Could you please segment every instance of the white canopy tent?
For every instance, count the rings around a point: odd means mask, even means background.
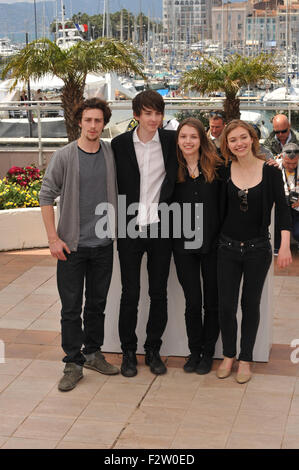
[[[115,73],[109,73],[102,75],[89,73],[86,78],[85,97],[90,98],[96,96],[108,100],[114,100],[117,94],[121,93],[131,100],[137,93],[134,87],[128,87],[123,85]],[[27,84],[19,80],[16,86],[11,92],[10,90],[14,82],[11,78],[0,83],[0,102],[20,101],[20,92],[27,89]],[[60,90],[64,84],[62,80],[55,76],[51,75],[47,75],[39,80],[30,80],[30,89],[33,91],[40,89],[45,92],[47,91]]]

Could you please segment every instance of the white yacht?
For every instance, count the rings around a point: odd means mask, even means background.
[[[18,50],[18,48],[12,44],[11,45],[11,41],[7,38],[0,38],[0,59],[4,57],[9,57],[15,54]]]
[[[71,47],[84,40],[77,29],[75,28],[63,28],[59,30],[59,36],[56,41],[56,44],[62,49],[68,49]]]

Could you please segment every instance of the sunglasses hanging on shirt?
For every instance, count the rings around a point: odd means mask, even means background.
[[[248,208],[248,201],[247,197],[248,193],[248,189],[244,189],[246,190],[239,190],[238,192],[238,196],[240,200],[240,210],[243,212],[247,212]]]

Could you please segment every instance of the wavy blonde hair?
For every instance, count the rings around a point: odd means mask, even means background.
[[[231,152],[228,146],[228,136],[232,131],[238,127],[241,127],[248,131],[249,135],[253,139],[252,148],[252,152],[255,157],[260,159],[265,160],[265,156],[260,153],[260,147],[259,140],[257,134],[255,130],[251,125],[244,121],[236,119],[234,119],[227,124],[222,133],[221,138],[221,142],[220,146],[221,152],[225,160],[226,164],[231,160],[237,161],[236,156]]]

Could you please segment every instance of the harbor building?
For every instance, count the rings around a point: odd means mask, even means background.
[[[190,44],[202,40],[210,39],[212,35],[211,21],[212,5],[220,2],[212,2],[209,0],[163,0],[163,26],[167,43],[180,41]]]
[[[247,17],[253,12],[253,5],[249,2],[240,2],[223,4],[220,1],[220,4],[212,8],[212,41],[224,44],[225,47],[230,49],[236,47],[243,46],[246,40],[246,23]]]
[[[240,49],[244,50],[267,51],[286,48],[287,43],[293,51],[297,51],[299,38],[299,3],[291,0],[273,0],[257,2],[253,0],[245,2],[225,3],[221,1],[216,4],[212,7],[211,21],[212,39],[213,42],[223,44],[223,47],[229,50]]]

